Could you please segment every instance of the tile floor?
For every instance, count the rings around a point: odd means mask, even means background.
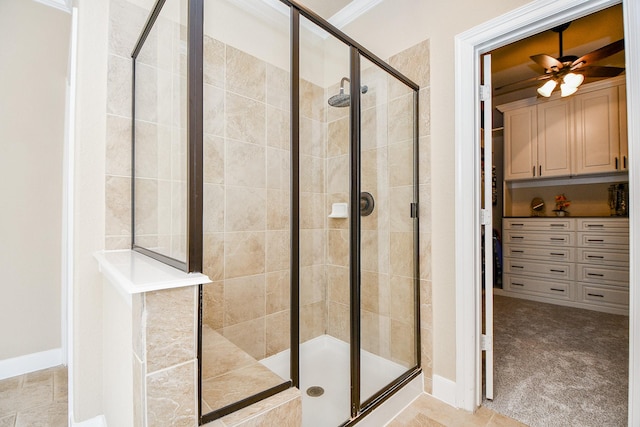
[[[60,366],[7,379],[0,381],[0,427],[67,427],[67,370],[65,366]]]
[[[67,369],[61,366],[0,381],[0,427],[67,427]],[[387,425],[390,427],[518,427],[526,427],[525,425],[485,408],[481,408],[473,414],[458,410],[424,393]]]

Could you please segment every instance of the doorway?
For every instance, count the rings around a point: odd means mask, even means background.
[[[481,403],[481,375],[480,339],[481,333],[479,283],[480,278],[479,197],[476,190],[479,177],[478,168],[480,154],[479,133],[476,125],[479,121],[478,95],[479,75],[479,55],[509,43],[554,27],[564,22],[588,15],[618,3],[614,1],[583,2],[575,1],[531,4],[466,32],[456,37],[457,64],[456,69],[456,115],[458,132],[456,136],[456,166],[461,172],[458,176],[456,202],[456,245],[457,257],[460,261],[456,269],[457,303],[456,317],[457,331],[457,391],[456,395],[458,406],[472,411]],[[639,297],[633,288],[636,280],[634,266],[638,259],[634,246],[636,232],[633,226],[639,219],[631,208],[630,263],[630,321],[632,328],[630,332],[629,424],[637,424],[638,408],[634,407],[640,384],[638,372],[634,368],[640,356],[634,346],[639,338],[632,325],[636,317]],[[629,31],[632,22],[640,16],[637,6],[625,2],[625,30],[627,51],[632,51],[639,42],[638,34]],[[635,58],[629,58],[627,70],[627,84],[632,83],[628,89],[629,115],[638,96],[634,81],[637,74]],[[633,151],[638,128],[637,124],[629,124],[630,149]],[[472,234],[479,244],[470,247],[463,244],[464,237]],[[638,189],[631,184],[632,199]],[[630,170],[634,169],[635,159],[631,156]],[[628,181],[634,182],[632,172]],[[468,265],[474,265],[475,269],[468,269]],[[471,140],[475,146],[470,149]]]

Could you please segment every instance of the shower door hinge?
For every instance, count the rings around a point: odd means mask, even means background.
[[[481,225],[492,225],[492,214],[490,210],[488,209],[481,209],[480,212],[480,221]]]
[[[418,204],[416,203],[411,203],[411,218],[418,218]]]
[[[481,85],[480,88],[480,100],[483,101],[489,100],[491,96],[490,91],[490,87],[487,85]]]
[[[486,351],[492,349],[493,345],[493,343],[492,336],[488,336],[483,334],[482,333],[480,343],[481,351]]]

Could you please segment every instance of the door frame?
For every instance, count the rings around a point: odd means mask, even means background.
[[[472,412],[482,403],[482,373],[480,344],[481,326],[481,303],[480,181],[480,55],[494,49],[556,26],[564,22],[582,17],[619,3],[621,0],[538,0],[455,36],[455,121],[456,125],[455,144],[455,208],[456,298],[456,406]],[[640,200],[640,186],[636,175],[640,168],[640,136],[640,122],[628,121],[629,152],[630,212],[630,278],[629,391],[629,425],[640,425],[640,328],[635,327],[640,321],[640,275],[635,266],[640,265],[640,252],[635,244],[640,241],[640,210],[634,209],[635,201]],[[638,117],[640,113],[640,28],[631,24],[640,22],[640,4],[632,0],[623,0],[624,11],[625,51],[627,86],[627,105],[628,117]],[[474,236],[470,245],[469,236]]]

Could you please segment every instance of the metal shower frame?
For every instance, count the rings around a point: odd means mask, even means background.
[[[352,426],[421,373],[420,322],[419,221],[418,211],[419,201],[418,146],[419,86],[351,38],[306,7],[292,0],[278,0],[290,9],[291,107],[291,177],[291,246],[290,269],[291,289],[290,297],[291,307],[290,380],[207,414],[202,414],[201,396],[202,334],[203,284],[199,288],[198,381],[198,420],[201,425],[222,417],[292,387],[299,387],[300,381],[299,347],[300,343],[300,294],[299,290],[300,274],[300,166],[300,16],[305,18],[348,46],[350,51],[350,148],[350,211],[349,220],[350,246],[349,250],[350,310],[350,372],[351,391],[350,418],[340,426]],[[413,267],[415,327],[414,351],[416,364],[367,400],[361,403],[361,306],[361,261],[360,257],[361,227],[360,197],[361,191],[361,117],[360,106],[361,92],[360,63],[363,57],[413,90],[413,201],[410,207],[410,214],[413,219]],[[188,222],[187,263],[182,262],[137,245],[134,240],[135,186],[135,123],[132,128],[132,248],[177,268],[192,272],[200,272],[202,268],[202,201],[203,191],[202,176],[203,154],[203,66],[204,0],[188,0],[188,71],[187,76],[188,98]],[[133,122],[135,122],[135,84],[136,59],[166,0],[157,0],[132,54],[133,80]]]

